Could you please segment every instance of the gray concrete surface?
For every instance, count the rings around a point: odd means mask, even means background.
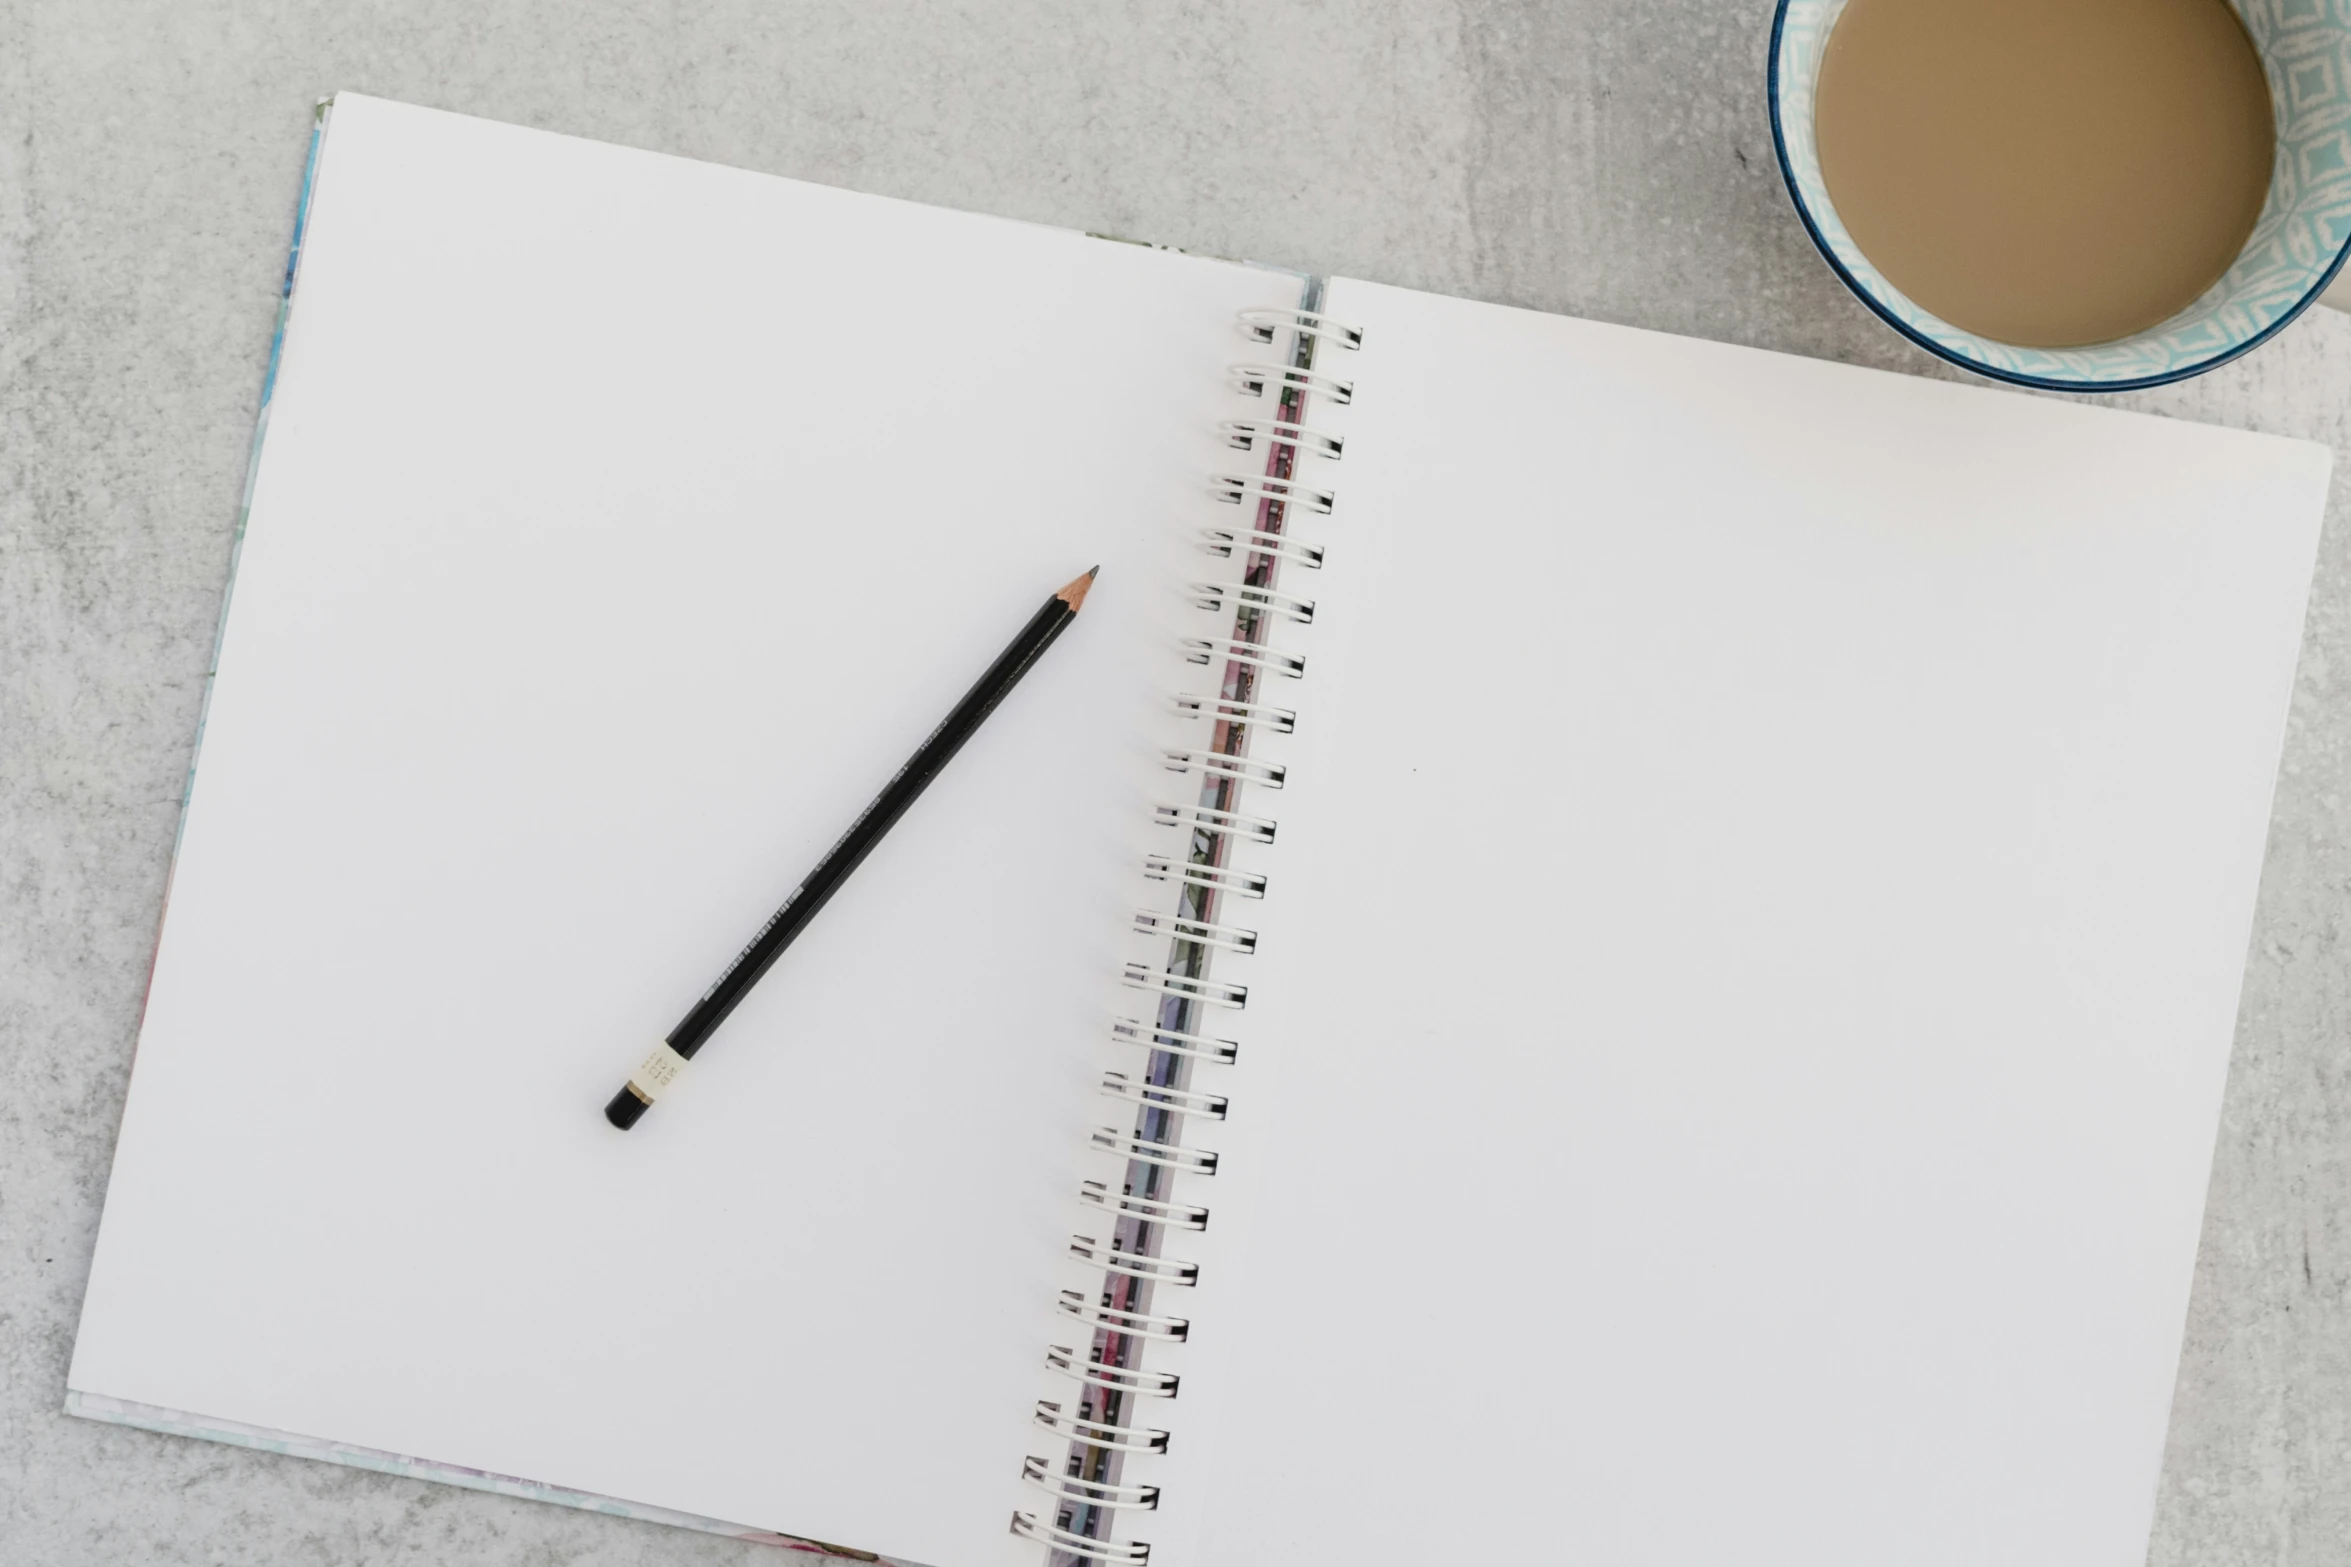
[[[116,1125],[224,572],[313,97],[342,87],[916,199],[1924,374],[1941,373],[1843,296],[1809,250],[1773,173],[1762,91],[1767,0],[1125,0],[583,0],[538,4],[461,0],[0,0],[0,1084],[0,1562],[13,1567],[187,1563],[719,1564],[774,1561],[760,1549],[409,1481],[68,1420],[57,1410]],[[2351,783],[2351,527],[2339,480],[2300,675],[2151,1557],[2162,1567],[2336,1567],[2351,1559],[2351,951]],[[2321,313],[2241,365],[2131,406],[2332,442],[2351,435],[2351,318]]]

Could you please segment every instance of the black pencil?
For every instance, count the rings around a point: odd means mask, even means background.
[[[1068,583],[1048,600],[757,933],[682,1020],[652,1052],[605,1108],[606,1119],[621,1130],[632,1127],[819,911],[1076,616],[1099,567]]]

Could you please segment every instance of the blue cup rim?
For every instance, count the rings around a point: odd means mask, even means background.
[[[1767,56],[1767,95],[1774,151],[1785,189],[1816,250],[1849,292],[1899,335],[1938,358],[1985,378],[2036,389],[2064,392],[2125,392],[2161,386],[2206,373],[2245,355],[2270,340],[2317,302],[2351,257],[2351,235],[2345,241],[2305,295],[2255,335],[2206,359],[2153,374],[2118,380],[2074,380],[2035,375],[1984,363],[1923,334],[1898,317],[1849,271],[1832,249],[1804,198],[1787,149],[1779,82],[1781,53],[1787,13],[1796,0],[1776,0]]]

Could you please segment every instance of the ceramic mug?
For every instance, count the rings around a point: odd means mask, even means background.
[[[2278,141],[2266,203],[2242,251],[2221,279],[2182,312],[2136,335],[2088,347],[2051,349],[2010,345],[1960,328],[1913,303],[1869,262],[1839,220],[1821,175],[1813,111],[1821,56],[1846,0],[1778,0],[1769,49],[1769,98],[1774,141],[1783,178],[1811,237],[1839,278],[1888,325],[1927,351],[1981,375],[2017,384],[2064,391],[2122,391],[2164,384],[2211,370],[2260,346],[2326,292],[2351,252],[2351,8],[2326,0],[2231,0],[2261,56],[2272,99]]]

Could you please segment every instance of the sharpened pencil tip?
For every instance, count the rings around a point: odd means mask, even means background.
[[[1100,569],[1097,565],[1069,583],[1054,596],[1066,603],[1073,614],[1080,609]]]

